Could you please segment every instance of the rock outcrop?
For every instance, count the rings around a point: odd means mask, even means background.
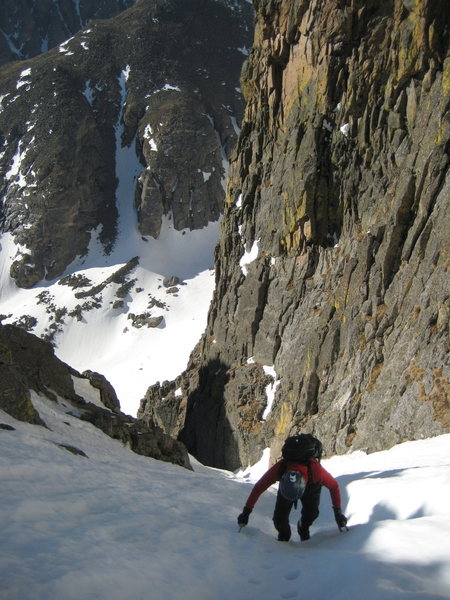
[[[119,402],[113,388],[102,375],[89,371],[81,374],[55,357],[53,346],[20,328],[10,325],[0,326],[0,408],[18,420],[42,426],[47,426],[32,403],[31,390],[63,407],[67,413],[91,423],[113,438],[127,445],[136,453],[191,468],[187,451],[182,443],[171,438],[156,427],[151,427],[121,412]],[[88,389],[88,395],[76,391],[75,380],[82,391]],[[97,395],[97,403],[91,400]]]
[[[236,140],[243,103],[238,81],[253,18],[250,5],[244,0],[232,3],[224,1],[139,0],[112,19],[94,21],[58,47],[32,59],[5,64],[0,70],[0,224],[2,231],[11,233],[17,246],[17,253],[10,272],[19,287],[31,287],[42,279],[52,280],[61,275],[75,257],[85,255],[91,238],[98,239],[108,255],[117,237],[118,217],[117,203],[135,203],[141,235],[158,237],[164,214],[172,219],[175,229],[198,229],[218,219],[223,209],[226,161]]]
[[[175,388],[183,392],[176,397],[169,383],[151,388],[139,413],[178,434],[192,453],[207,464],[234,469],[255,461],[267,445],[277,458],[283,438],[294,431],[310,431],[322,438],[327,454],[359,449],[380,450],[402,441],[436,435],[450,430],[449,338],[450,204],[450,15],[446,1],[308,0],[298,1],[254,0],[257,16],[254,44],[243,71],[241,84],[247,105],[229,181],[221,239],[216,254],[216,289],[205,334]],[[274,368],[270,380],[275,397],[267,415],[262,414],[268,377],[262,366]]]

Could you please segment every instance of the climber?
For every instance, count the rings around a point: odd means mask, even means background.
[[[278,534],[278,541],[289,541],[291,534],[289,518],[292,507],[296,507],[299,499],[302,505],[301,517],[297,525],[297,529],[302,542],[310,539],[310,527],[319,514],[320,496],[322,485],[329,489],[336,522],[340,531],[347,529],[347,519],[341,511],[341,497],[338,483],[320,464],[322,449],[321,442],[308,433],[288,437],[283,445],[282,452],[283,458],[270,468],[254,486],[245,504],[243,511],[238,517],[238,524],[240,528],[248,524],[249,516],[261,494],[278,481],[280,482],[273,517],[273,521]]]

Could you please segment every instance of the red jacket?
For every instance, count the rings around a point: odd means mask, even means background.
[[[308,482],[308,467],[300,464],[288,462],[285,468],[281,468],[284,461],[280,460],[269,469],[259,480],[254,486],[246,502],[246,506],[250,509],[253,509],[261,494],[265,491],[272,485],[281,479],[282,474],[289,470],[298,470],[303,476],[307,484]],[[311,459],[310,464],[312,483],[319,483],[329,489],[333,507],[341,509],[341,498],[339,486],[337,482],[319,463],[316,459]]]

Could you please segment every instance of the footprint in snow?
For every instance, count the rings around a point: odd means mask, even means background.
[[[297,579],[300,575],[300,571],[299,570],[295,570],[290,572],[289,572],[285,575],[285,579],[289,581]]]
[[[298,592],[296,591],[290,591],[282,593],[281,597],[285,600],[287,600],[298,597]]]

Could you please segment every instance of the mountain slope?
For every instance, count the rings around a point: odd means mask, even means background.
[[[218,1],[140,0],[113,19],[94,22],[55,49],[33,59],[5,65],[0,71],[0,221],[3,231],[10,232],[19,248],[10,272],[19,287],[31,287],[42,279],[51,280],[60,275],[77,256],[85,254],[91,237],[98,236],[106,253],[110,253],[117,236],[118,205],[126,202],[136,207],[140,234],[158,238],[164,216],[170,215],[177,230],[201,228],[218,219],[223,208],[224,192],[222,183],[241,114],[242,101],[238,80],[250,31],[251,11],[248,2],[228,3]],[[134,184],[125,191],[116,185],[124,168]],[[126,151],[134,172],[117,160]]]
[[[450,517],[447,500],[450,489],[448,462],[450,436],[403,444],[388,451],[367,456],[362,452],[325,461],[323,465],[339,478],[351,531],[340,535],[333,520],[328,493],[323,494],[320,517],[312,529],[312,540],[302,544],[295,538],[287,544],[276,542],[271,519],[276,491],[270,490],[258,501],[247,528],[238,534],[236,518],[250,490],[248,473],[242,478],[195,464],[195,472],[133,454],[118,441],[112,440],[92,426],[66,414],[59,405],[34,395],[32,399],[50,429],[19,422],[0,411],[0,476],[2,481],[0,559],[1,595],[6,600],[76,599],[81,597],[146,598],[223,600],[228,599],[320,598],[384,600],[435,600],[449,597],[450,567]],[[60,445],[77,446],[88,456],[75,455]]]
[[[213,251],[218,235],[218,224],[213,224],[202,230],[190,232],[176,232],[170,222],[166,221],[159,239],[144,241],[132,225],[119,236],[114,252],[108,256],[103,255],[100,243],[91,244],[87,258],[76,260],[61,279],[29,289],[18,290],[14,285],[3,287],[1,306],[4,318],[3,324],[14,323],[53,343],[58,357],[81,372],[88,369],[103,373],[115,388],[124,412],[135,416],[149,383],[174,378],[186,367],[192,347],[197,343],[205,328],[207,313],[214,287]],[[4,235],[0,255],[0,271],[3,283],[8,280],[8,270],[14,256],[15,245]],[[123,219],[135,217],[132,210],[123,215]]]
[[[189,354],[204,330],[214,282],[211,270],[225,192],[224,181],[242,110],[242,98],[238,86],[239,72],[250,37],[252,14],[249,2],[192,2],[141,0],[115,18],[94,22],[58,48],[32,60],[5,66],[0,72],[0,198],[0,315],[4,323],[14,323],[54,343],[59,357],[81,371],[91,369],[104,373],[117,390],[124,412],[135,414],[149,384],[175,377],[186,367]]]
[[[134,0],[71,0],[64,2],[57,0],[49,2],[42,0],[3,0],[0,9],[0,64],[14,60],[23,60],[44,52],[62,43],[87,24],[89,20],[110,17],[129,7]]]
[[[121,442],[136,453],[190,468],[189,459],[184,446],[163,433],[160,429],[146,425],[121,412],[118,399],[112,386],[101,374],[88,370],[80,373],[57,358],[51,345],[17,327],[8,325],[0,327],[0,409],[12,417],[26,423],[36,424],[48,430],[52,428],[40,407],[46,407],[45,399],[50,401],[50,416],[57,414],[66,426],[71,426],[63,419],[68,416],[75,417],[74,430],[79,427],[78,420],[91,424],[112,438]],[[83,451],[73,445],[64,443],[62,447],[79,455],[86,455]],[[72,441],[76,444],[76,432]]]

